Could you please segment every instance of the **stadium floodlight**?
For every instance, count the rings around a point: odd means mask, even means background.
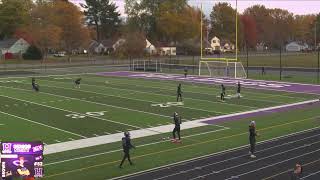
[[[235,21],[235,56],[234,58],[222,57],[205,57],[203,54],[204,47],[203,44],[203,14],[202,3],[201,5],[201,9],[200,38],[201,43],[200,44],[200,51],[199,72],[199,76],[223,76],[237,78],[246,78],[247,76],[244,68],[242,64],[238,59],[238,12],[237,7],[238,5],[236,0],[236,4]],[[217,71],[222,71],[222,68],[224,73],[220,73]]]

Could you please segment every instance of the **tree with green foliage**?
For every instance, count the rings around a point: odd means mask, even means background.
[[[168,42],[173,42],[177,44],[182,41],[188,39],[192,39],[200,36],[200,27],[201,19],[200,21],[201,14],[200,10],[189,6],[186,6],[180,9],[175,9],[175,4],[172,2],[168,2],[161,4],[158,14],[157,25],[157,32],[162,35],[161,40]]]
[[[139,31],[145,32],[148,39],[152,40],[153,41],[160,40],[164,37],[163,36],[158,30],[157,23],[159,16],[160,9],[163,4],[168,4],[166,3],[174,4],[174,6],[169,6],[171,7],[170,11],[179,11],[184,9],[187,5],[187,0],[126,0],[125,7],[125,11],[128,17],[128,24],[132,26],[135,26],[141,30]]]
[[[135,58],[142,57],[145,53],[146,43],[146,39],[143,33],[137,30],[136,31],[130,28],[130,29],[125,28],[124,32],[122,33],[124,34],[123,38],[125,41],[118,47],[116,49],[114,53],[115,56],[119,58]]]
[[[23,59],[28,60],[41,60],[43,57],[43,53],[42,55],[41,50],[34,45],[31,45],[23,55]]]
[[[230,41],[231,43],[235,43],[236,35],[235,25],[236,23],[236,19],[235,17],[236,13],[235,9],[233,9],[229,3],[217,3],[213,8],[211,13],[210,16],[211,28],[210,33],[210,37],[216,36],[221,40],[226,41]]]
[[[88,20],[89,25],[94,26],[95,26],[96,32],[97,37],[95,38],[99,41],[102,39],[108,38],[115,34],[116,33],[121,22],[120,18],[120,14],[117,10],[118,7],[113,3],[108,0],[86,0],[86,4],[81,4],[81,6],[86,9],[85,10],[84,12],[87,20]]]
[[[33,6],[33,4],[32,0],[2,0],[2,3],[0,3],[0,39],[12,37],[17,29],[29,23],[31,20],[30,12]]]

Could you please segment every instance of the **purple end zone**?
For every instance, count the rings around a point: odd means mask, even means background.
[[[183,75],[171,74],[156,73],[140,72],[118,71],[116,72],[105,72],[97,73],[97,75],[106,76],[124,77],[133,78],[147,79],[168,80],[181,81],[197,83],[208,84],[224,84],[228,86],[235,86],[236,83],[240,82],[242,86],[250,88],[259,89],[271,90],[280,91],[290,92],[301,93],[315,94],[320,95],[320,86],[318,85],[307,84],[293,83],[286,82],[266,81],[260,80],[244,79],[222,78],[205,77],[199,76],[189,76],[185,79]]]
[[[303,93],[320,95],[320,86],[318,85],[304,84],[283,82],[269,81],[258,80],[244,79],[220,78],[207,77],[193,76],[189,76],[185,79],[183,75],[171,74],[155,73],[141,72],[118,71],[116,72],[106,72],[98,73],[98,75],[104,76],[123,77],[145,79],[168,80],[190,82],[194,83],[211,84],[223,84],[231,86],[235,86],[236,83],[240,82],[242,86],[255,89],[260,89],[269,90],[290,92],[297,93]],[[233,115],[224,115],[224,116],[208,118],[202,121],[202,123],[213,124],[221,123],[229,121],[233,121],[241,119],[250,118],[259,116],[268,115],[274,113],[284,112],[296,109],[315,107],[320,107],[320,101],[315,101],[310,103],[302,103],[298,104],[281,106],[272,108],[266,108],[245,113],[237,113]]]
[[[260,116],[269,115],[274,113],[287,112],[292,110],[305,108],[316,107],[320,107],[320,101],[316,102],[304,104],[301,104],[289,106],[281,108],[282,107],[270,110],[263,110],[250,113],[246,113],[238,115],[236,113],[234,116],[222,117],[221,118],[217,117],[218,118],[213,117],[211,120],[209,119],[205,121],[204,121],[201,123],[214,124],[221,123],[230,121],[234,121],[242,119],[246,119]]]

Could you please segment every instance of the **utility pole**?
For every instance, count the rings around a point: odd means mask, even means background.
[[[315,30],[314,37],[314,41],[315,53],[317,49],[317,21],[315,21]]]
[[[280,44],[280,80],[282,80],[282,48]]]

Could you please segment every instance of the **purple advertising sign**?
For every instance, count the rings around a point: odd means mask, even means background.
[[[1,142],[1,167],[2,171],[1,177],[20,177],[24,178],[31,177],[43,177],[43,149],[44,147],[42,142]]]

